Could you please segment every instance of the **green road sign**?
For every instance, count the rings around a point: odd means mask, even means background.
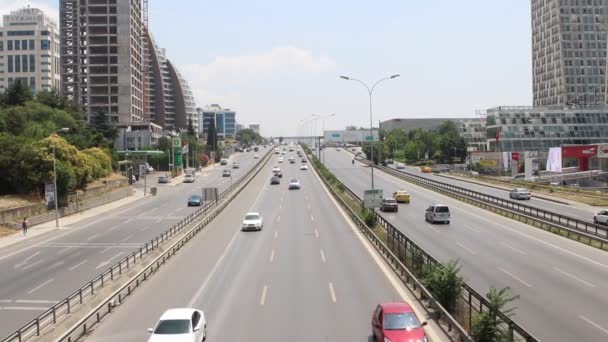
[[[183,155],[182,147],[180,146],[173,148],[174,160],[174,167],[179,168],[183,168],[182,159],[182,153]]]
[[[373,136],[366,135],[365,137],[365,141],[373,141]]]

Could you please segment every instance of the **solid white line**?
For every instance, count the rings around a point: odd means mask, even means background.
[[[67,247],[57,252],[58,255],[62,254],[62,253],[66,252],[71,249],[75,247],[74,246],[71,246]]]
[[[317,229],[314,230],[314,231],[316,238],[319,238],[319,234]]]
[[[508,275],[512,278],[520,282],[526,286],[529,287],[533,287],[530,284],[517,277],[511,273],[507,271],[500,267],[498,269]]]
[[[264,285],[260,301],[260,305],[263,306],[264,306],[267,292],[267,287],[268,286]]]
[[[501,242],[501,244],[510,249],[525,256],[526,255],[527,255],[526,253],[505,243],[503,242]]]
[[[58,302],[58,300],[28,300],[18,299],[20,300],[15,300],[15,303],[21,303],[38,304],[54,304]]]
[[[99,236],[99,234],[94,234],[94,235],[88,238],[87,237],[87,241],[89,241]]]
[[[269,260],[270,263],[272,263],[274,258],[275,253],[274,248],[271,252]]]
[[[323,250],[321,248],[320,252],[322,261],[324,262],[322,263],[326,263],[326,260],[325,255]]]
[[[35,292],[44,286],[54,281],[54,279],[52,278],[48,280],[39,285],[28,291],[27,290],[27,294],[31,294]]]
[[[132,234],[130,235],[125,238],[119,241],[121,242],[125,242],[135,236],[133,235],[135,234]]]
[[[278,235],[278,231],[275,231],[274,234],[274,238],[277,239]]]
[[[335,303],[336,303],[336,297],[335,293],[334,288],[331,282],[329,282],[329,289],[332,301]]]
[[[470,254],[475,255],[476,255],[476,252],[469,248],[458,242],[456,244],[469,252]]]
[[[603,327],[586,317],[581,315],[579,315],[579,319],[580,318],[589,324],[600,330],[606,334],[608,334],[608,329],[603,328]]]
[[[555,270],[567,276],[584,284],[590,287],[595,287],[597,286],[580,278],[576,276],[566,272],[556,267],[554,267]]]
[[[43,260],[39,260],[37,261],[32,263],[28,265],[23,267],[22,270],[26,270],[32,267],[41,263],[42,263]]]
[[[31,311],[43,311],[49,309],[49,307],[0,307],[0,310],[12,310]]]
[[[73,270],[87,262],[89,261],[87,260],[83,260],[83,261],[67,269],[70,271],[74,271]]]

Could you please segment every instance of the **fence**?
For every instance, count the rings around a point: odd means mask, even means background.
[[[204,227],[228,205],[231,201],[255,176],[263,167],[270,158],[270,150],[248,173],[222,192],[218,201],[209,202],[167,230],[140,247],[68,296],[5,338],[2,342],[26,341],[37,336],[41,336],[41,331],[52,324],[56,324],[61,317],[70,314],[109,282],[124,273],[142,259],[163,244],[196,222],[195,226],[146,267],[99,306],[65,334],[60,340],[72,341],[72,333],[79,336],[87,332],[91,325],[98,323],[105,314],[110,313],[116,301],[120,302],[124,297],[129,295],[142,281],[147,279],[152,273]],[[103,313],[103,308],[107,308],[107,312]],[[95,322],[90,324],[93,317]]]
[[[378,237],[358,216],[354,209],[344,202],[340,196],[336,193],[325,178],[321,174],[321,179],[327,186],[332,194],[346,210],[352,219],[405,283],[413,283],[413,291],[418,291],[419,300],[429,300],[428,304],[437,316],[447,322],[447,329],[443,329],[446,334],[451,334],[453,328],[458,339],[468,341],[472,339],[468,334],[471,328],[474,315],[488,310],[490,304],[485,297],[477,292],[465,283],[462,288],[456,312],[454,317],[433,298],[431,294],[417,278],[434,267],[442,267],[444,266],[374,210],[373,214],[387,234],[387,241],[386,245]],[[504,313],[498,312],[498,318],[501,322],[500,328],[507,332],[510,341],[536,341],[538,340]],[[363,200],[342,183],[345,194],[363,208]],[[311,164],[316,167],[317,159],[313,157],[316,161]]]

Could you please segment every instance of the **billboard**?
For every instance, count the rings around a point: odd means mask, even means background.
[[[604,144],[597,144],[598,148],[597,153],[597,157],[600,158],[608,158],[608,144],[606,143],[602,143]]]
[[[370,135],[370,130],[337,130],[335,131],[324,131],[324,142],[332,143],[353,143],[368,142],[373,138]],[[374,129],[372,132],[374,141],[378,141],[378,130]]]
[[[596,156],[598,151],[598,145],[563,145],[562,148],[562,158],[586,158]]]

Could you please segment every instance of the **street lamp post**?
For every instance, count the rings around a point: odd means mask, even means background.
[[[331,113],[333,114],[325,115],[326,116],[312,115],[315,116],[319,119],[321,119],[322,123],[322,131],[323,137],[325,137],[324,122],[325,119],[328,118],[332,117],[336,115],[335,113]],[[322,156],[323,157],[322,161],[324,164],[324,158],[325,150],[323,150],[322,154],[320,153]]]
[[[56,161],[56,152],[54,144],[52,147],[53,153],[53,176],[54,196],[55,214],[56,228],[60,227],[59,226],[58,217],[59,219],[58,206],[58,199],[57,182]],[[53,134],[63,132],[69,132],[70,129],[66,127],[60,129],[53,132]]]
[[[372,109],[372,98],[373,92],[376,86],[383,81],[392,79],[396,78],[400,76],[399,73],[391,76],[383,78],[377,81],[370,87],[365,83],[357,79],[346,76],[340,76],[340,78],[347,80],[355,81],[359,83],[364,86],[367,90],[369,95],[369,107],[370,129],[370,136],[371,140],[370,144],[371,158],[370,156],[371,162],[371,189],[374,190],[374,160],[373,155],[374,151],[373,144],[374,140],[373,139],[373,132]]]

